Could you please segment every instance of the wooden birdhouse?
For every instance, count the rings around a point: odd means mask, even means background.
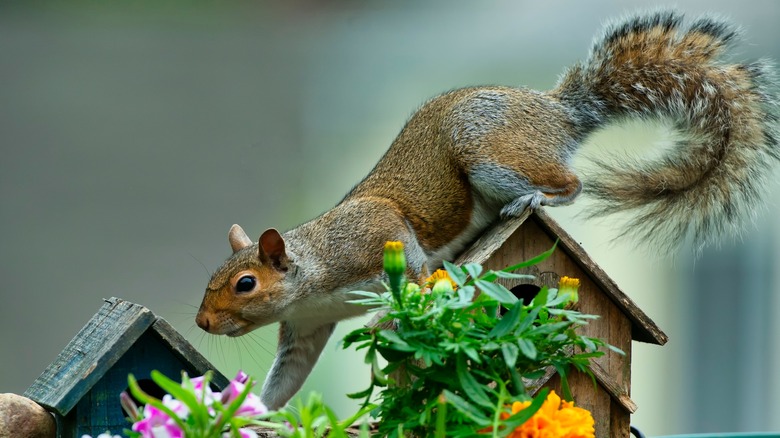
[[[629,437],[630,417],[637,407],[630,397],[631,371],[631,340],[661,345],[665,344],[668,338],[659,328],[606,274],[587,254],[577,242],[540,208],[532,213],[528,211],[520,217],[501,222],[484,234],[456,260],[455,264],[478,263],[490,269],[498,270],[534,257],[551,248],[557,239],[557,248],[550,257],[539,264],[518,272],[532,274],[536,279],[532,282],[517,280],[502,280],[502,284],[519,297],[530,298],[542,286],[557,287],[561,276],[580,278],[578,311],[601,316],[581,329],[583,334],[601,339],[623,351],[625,356],[612,351],[592,361],[591,369],[597,384],[588,376],[573,371],[568,377],[573,397],[577,404],[593,413],[597,437]],[[543,377],[528,384],[533,393],[542,387],[549,387],[561,394],[560,379],[553,368]]]
[[[62,438],[79,438],[84,434],[96,436],[108,430],[116,434],[130,426],[120,405],[119,394],[128,388],[127,375],[132,373],[147,392],[158,397],[162,395],[150,379],[151,370],[157,370],[170,378],[178,381],[183,370],[191,376],[203,375],[207,370],[213,370],[212,386],[218,391],[229,382],[169,324],[146,308],[117,298],[107,299],[100,309],[69,343],[59,355],[23,394],[54,414],[57,420],[57,437]]]

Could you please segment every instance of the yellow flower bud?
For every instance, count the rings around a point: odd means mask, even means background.
[[[406,261],[402,242],[398,241],[389,241],[385,243],[384,252],[384,269],[388,276],[388,281],[392,295],[399,306],[403,306],[402,296],[401,295],[406,267]]]
[[[384,269],[387,274],[391,276],[404,274],[406,267],[406,262],[403,247],[403,243],[399,241],[389,241],[385,243],[384,252]]]
[[[574,304],[578,302],[578,289],[580,285],[580,279],[564,276],[559,281],[558,291],[558,295],[562,297],[566,297],[568,303]]]

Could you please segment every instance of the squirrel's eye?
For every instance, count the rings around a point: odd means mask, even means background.
[[[254,289],[256,284],[256,279],[252,276],[247,275],[240,278],[236,283],[236,292],[243,293],[248,292]]]

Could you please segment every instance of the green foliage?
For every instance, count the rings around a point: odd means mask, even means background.
[[[252,379],[238,385],[232,380],[229,387],[222,393],[212,393],[208,386],[212,376],[210,371],[201,378],[191,379],[183,372],[181,385],[156,371],[152,371],[151,379],[171,396],[159,400],[145,393],[140,387],[132,374],[128,376],[130,392],[142,403],[152,407],[144,409],[144,415],[127,396],[122,397],[122,403],[130,415],[130,421],[137,423],[146,421],[152,423],[141,427],[142,432],[124,430],[128,437],[154,436],[153,426],[160,425],[170,420],[175,431],[188,438],[207,438],[224,437],[239,438],[250,436],[243,428],[254,425],[273,429],[279,436],[293,438],[348,438],[347,429],[374,408],[373,404],[365,406],[347,419],[339,420],[333,411],[324,403],[320,394],[311,393],[305,403],[299,400],[296,406],[283,408],[269,413],[258,401],[252,392]],[[359,437],[369,438],[367,422],[360,428]],[[237,393],[230,390],[236,385]]]
[[[153,408],[143,415],[129,398],[121,397],[122,404],[130,415],[130,420],[137,423],[150,422],[142,427],[143,433],[125,429],[125,434],[130,437],[148,436],[152,434],[152,428],[158,420],[160,423],[170,420],[175,424],[174,428],[181,432],[183,436],[195,438],[208,438],[219,436],[226,430],[231,437],[240,437],[240,428],[256,422],[250,418],[237,414],[251,392],[252,380],[248,380],[240,392],[221,401],[214,398],[208,386],[213,374],[209,372],[199,379],[196,386],[186,373],[182,373],[182,380],[181,384],[170,379],[154,369],[151,373],[152,380],[172,397],[161,400],[146,394],[140,387],[132,374],[128,375],[129,389],[133,396],[143,404]]]
[[[597,316],[583,314],[565,307],[577,294],[559,294],[557,289],[543,288],[528,306],[503,286],[493,282],[498,278],[528,278],[509,272],[542,261],[552,253],[554,248],[529,261],[500,271],[484,271],[480,265],[471,264],[460,267],[445,262],[445,269],[458,288],[453,288],[448,281],[439,281],[430,289],[390,277],[390,284],[398,284],[397,289],[382,293],[360,292],[354,302],[372,306],[385,313],[380,322],[393,324],[396,329],[361,328],[350,333],[343,339],[343,346],[366,350],[365,361],[371,365],[373,378],[368,389],[349,396],[365,400],[365,406],[376,396],[378,405],[373,414],[381,417],[379,431],[382,436],[399,437],[409,432],[416,436],[473,436],[478,431],[495,436],[504,436],[532,415],[541,405],[546,393],[537,395],[530,407],[507,419],[500,419],[510,402],[530,400],[522,379],[539,378],[550,365],[560,373],[567,399],[566,373],[572,368],[588,373],[589,359],[604,354],[597,349],[605,345],[603,341],[578,335],[575,329]],[[380,366],[379,356],[388,361],[386,366]]]
[[[365,406],[349,418],[340,421],[333,411],[324,403],[320,394],[316,393],[310,393],[305,403],[299,399],[295,407],[286,407],[270,414],[268,421],[261,423],[265,426],[274,428],[280,436],[292,438],[318,438],[322,437],[337,438],[348,438],[347,429],[375,407],[371,405]],[[358,437],[369,438],[368,423],[362,423]]]

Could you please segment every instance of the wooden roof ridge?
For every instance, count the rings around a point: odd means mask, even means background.
[[[61,415],[66,415],[78,402],[130,348],[150,327],[158,336],[178,357],[198,371],[204,373],[213,367],[196,349],[164,319],[155,315],[146,307],[114,297],[107,299],[98,311],[70,341],[57,357],[25,391],[24,396]],[[227,386],[228,380],[215,369],[212,383],[221,388]]]
[[[612,398],[616,401],[631,414],[635,413],[638,407],[632,399],[625,389],[621,388],[619,384],[597,363],[591,361],[588,366],[597,382],[609,393]],[[540,378],[529,381],[524,381],[529,394],[533,396],[543,387],[547,384],[552,377],[558,373],[554,366],[550,366],[545,369],[545,373]]]
[[[627,316],[632,323],[632,338],[638,341],[660,345],[664,345],[668,340],[668,336],[658,327],[656,323],[637,306],[587,253],[578,242],[541,208],[533,211],[528,209],[520,216],[500,221],[476,240],[472,246],[462,253],[455,263],[460,264],[472,262],[484,264],[497,249],[527,220],[531,217],[545,231],[559,239],[558,247],[567,253],[591,278]]]

